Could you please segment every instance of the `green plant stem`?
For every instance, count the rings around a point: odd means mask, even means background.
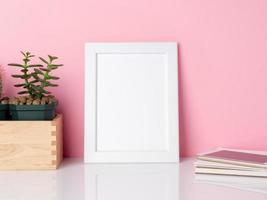
[[[41,83],[41,87],[43,90],[46,86],[46,82],[49,75],[49,73],[50,72],[46,71],[43,76],[43,80],[45,80]],[[40,94],[40,98],[41,98],[45,95]],[[48,63],[48,67],[46,68],[49,68],[49,65],[53,63],[50,63],[52,62]]]
[[[28,90],[30,96],[33,96],[33,93],[32,93],[28,79],[26,77],[25,81],[26,87]],[[24,67],[25,71],[24,72],[24,76],[25,76],[29,75],[27,74],[28,70],[28,62],[26,59],[24,62]],[[28,59],[28,56],[25,58]]]

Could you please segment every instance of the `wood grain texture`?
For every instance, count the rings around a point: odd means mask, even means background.
[[[63,141],[62,128],[63,122],[62,115],[57,115],[55,119],[51,121],[0,121],[0,170],[35,170],[56,169],[59,165],[62,159],[63,155]]]

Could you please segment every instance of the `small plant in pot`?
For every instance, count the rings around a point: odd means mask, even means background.
[[[9,112],[8,99],[7,97],[3,97],[3,75],[4,77],[2,68],[0,65],[0,120],[7,120],[9,115],[8,116]]]
[[[52,75],[51,76],[51,72],[63,65],[61,64],[57,64],[54,62],[58,59],[57,57],[48,55],[48,59],[46,59],[39,57],[40,61],[44,64],[31,64],[31,61],[34,56],[29,52],[21,52],[23,56],[23,64],[10,63],[9,66],[19,67],[21,74],[13,75],[11,76],[24,81],[14,86],[23,88],[23,90],[17,93],[22,96],[17,97],[13,97],[9,99],[9,108],[12,120],[52,120],[55,116],[55,111],[58,104],[57,99],[46,89],[49,87],[57,87],[57,85],[51,82],[60,78]]]

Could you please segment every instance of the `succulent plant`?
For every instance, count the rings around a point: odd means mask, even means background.
[[[33,85],[39,81],[37,81],[34,79],[33,78],[33,74],[30,70],[30,68],[41,67],[43,66],[39,64],[29,64],[31,60],[34,56],[29,52],[21,52],[24,58],[23,59],[23,64],[11,63],[7,65],[21,68],[20,72],[22,72],[22,74],[11,75],[13,76],[11,77],[18,78],[24,80],[24,82],[22,83],[16,84],[13,86],[17,87],[21,87],[25,90],[23,90],[17,93],[21,95],[24,94],[28,94],[32,97],[35,98],[36,94],[35,89],[34,91]]]
[[[63,64],[56,64],[53,62],[59,58],[57,57],[48,55],[48,60],[43,59],[45,58],[39,57],[39,59],[47,66],[45,67],[34,68],[34,72],[33,75],[34,79],[40,83],[39,85],[34,85],[33,88],[35,89],[37,98],[41,98],[48,94],[52,94],[50,92],[45,89],[48,87],[57,87],[58,85],[51,82],[54,80],[58,80],[59,78],[60,77],[53,76],[52,77],[51,72],[61,66],[63,66]]]
[[[36,56],[33,55],[29,52],[21,52],[23,56],[23,64],[11,63],[7,65],[21,68],[20,72],[22,72],[22,74],[11,75],[13,76],[11,77],[18,78],[24,80],[24,82],[23,83],[15,84],[15,87],[21,87],[25,90],[23,90],[17,93],[20,95],[24,95],[25,94],[29,95],[32,99],[40,99],[50,94],[51,94],[47,89],[47,87],[54,87],[58,86],[58,85],[51,82],[53,80],[58,80],[59,78],[60,77],[53,76],[52,77],[51,72],[61,66],[64,66],[61,64],[55,64],[54,61],[58,59],[57,57],[48,55],[48,60],[43,59],[45,58],[39,57],[39,59],[44,63],[45,67],[41,64],[30,64],[31,60],[31,59]]]

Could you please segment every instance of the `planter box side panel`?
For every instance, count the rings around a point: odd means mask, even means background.
[[[0,169],[9,170],[33,170],[52,169],[56,169],[60,162],[58,157],[55,153],[55,151],[57,155],[57,148],[62,145],[57,145],[57,143],[63,143],[56,140],[60,137],[56,136],[63,133],[56,130],[60,130],[62,129],[56,126],[63,124],[61,123],[57,123],[53,121],[62,121],[61,114],[52,121],[0,121]]]
[[[56,155],[56,159],[54,160],[53,160],[52,164],[56,170],[56,168],[58,168],[63,158],[63,119],[62,115],[57,115],[57,116],[52,122],[52,126],[56,127],[56,131],[53,131],[51,135],[56,137],[56,140],[51,142],[54,147],[56,149],[53,151],[53,155]]]

